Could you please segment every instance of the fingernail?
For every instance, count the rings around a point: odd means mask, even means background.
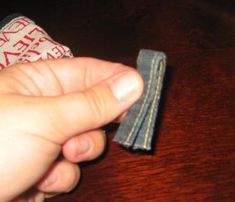
[[[48,177],[41,185],[41,187],[46,188],[50,187],[52,185],[56,182],[58,178],[58,174],[55,172],[53,173],[49,176]]]
[[[76,154],[77,156],[80,155],[87,153],[90,149],[91,146],[89,140],[86,140],[88,139],[83,137],[78,140],[75,141],[78,141],[73,143],[77,145],[73,145],[76,147]]]
[[[111,87],[113,94],[119,101],[128,100],[138,99],[141,94],[141,80],[137,77],[136,73],[132,72],[125,72],[121,73],[112,79],[111,83]]]

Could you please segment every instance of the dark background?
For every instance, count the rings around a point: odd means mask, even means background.
[[[135,66],[135,62],[139,49],[146,48],[164,51],[168,57],[168,63],[159,116],[156,122],[156,133],[153,151],[149,153],[137,152],[131,153],[111,141],[116,129],[112,126],[108,136],[109,142],[105,153],[99,160],[86,164],[82,164],[83,177],[80,184],[74,192],[47,201],[53,202],[60,201],[184,201],[235,201],[235,58],[235,2],[231,0],[178,0],[118,0],[114,1],[106,0],[76,0],[63,0],[59,1],[34,1],[30,3],[22,1],[10,1],[0,7],[0,19],[14,12],[19,12],[30,18],[47,31],[52,38],[70,47],[75,56],[91,56]]]

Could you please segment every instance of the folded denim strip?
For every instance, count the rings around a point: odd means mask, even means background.
[[[152,140],[153,139],[155,122],[157,115],[159,103],[164,76],[166,63],[166,57],[164,53],[156,51],[143,49],[139,53],[137,61],[137,68],[142,77],[144,81],[144,91],[143,95],[139,101],[135,104],[132,107],[128,112],[124,120],[120,125],[116,135],[114,138],[114,141],[128,148],[137,149],[147,150],[151,150]]]

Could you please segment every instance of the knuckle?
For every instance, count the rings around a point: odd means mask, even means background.
[[[88,102],[88,106],[92,116],[93,117],[93,121],[97,123],[98,122],[102,119],[105,119],[107,115],[107,104],[104,97],[106,96],[103,96],[95,90],[93,89],[92,88],[86,96]]]

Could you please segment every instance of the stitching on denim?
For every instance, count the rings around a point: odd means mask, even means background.
[[[123,142],[128,143],[129,139],[130,140],[132,133],[133,135],[134,129],[135,129],[138,122],[138,120],[143,112],[144,108],[146,104],[147,98],[149,94],[151,86],[151,84],[153,80],[153,74],[154,64],[157,58],[158,54],[156,54],[153,59],[151,63],[150,74],[150,78],[148,84],[146,95],[145,94],[144,100],[141,106],[141,108],[137,116],[136,117],[135,121],[132,128],[131,129],[131,130],[127,136],[126,140]]]
[[[115,139],[119,142],[123,144],[125,144],[125,141],[128,141],[124,139],[127,139],[127,135],[126,138],[123,134],[122,136],[123,130],[123,128],[120,128],[119,129],[118,133],[115,137]],[[139,55],[137,59],[137,64],[141,64],[143,59],[142,55],[144,55],[143,51],[140,51]],[[129,135],[131,132],[128,134]],[[120,126],[122,127],[122,125]],[[119,139],[118,137],[119,135]],[[132,131],[132,128],[131,129]]]
[[[150,89],[153,78],[152,71],[153,73],[153,66],[154,60],[152,60],[150,71],[150,78],[148,83],[147,90],[145,95],[144,100],[142,104],[139,112],[137,116],[136,117],[135,121],[131,129],[131,130],[127,136],[126,140],[123,142],[127,143],[130,139],[132,134],[133,134],[134,130],[135,129],[138,122],[138,120],[143,112],[144,108],[146,104],[147,98],[150,91]]]
[[[156,103],[159,98],[160,94],[160,89],[161,83],[163,76],[162,78],[163,70],[163,61],[161,61],[160,64],[159,73],[157,77],[157,80],[156,93],[154,97],[154,100],[153,100],[151,109],[150,114],[149,121],[148,119],[148,124],[145,137],[144,140],[144,148],[147,148],[147,144],[149,139],[150,133],[150,129],[152,121],[153,117],[152,119],[154,113],[155,113],[157,109],[158,108],[154,107],[156,104]]]

